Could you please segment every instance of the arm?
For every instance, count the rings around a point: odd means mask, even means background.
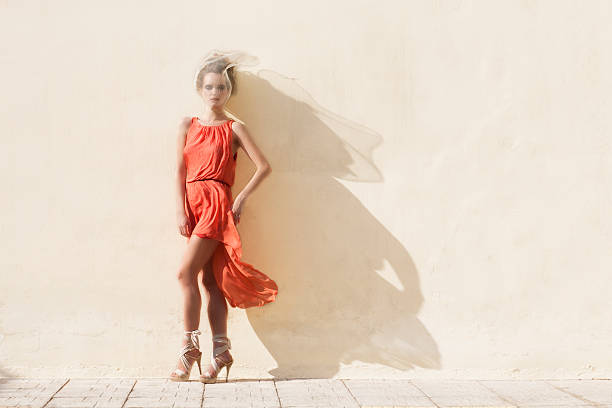
[[[188,130],[191,122],[191,118],[185,117],[179,123],[177,138],[177,158],[175,174],[176,192],[176,215],[180,233],[185,236],[188,236],[188,221],[184,205],[186,190],[185,181],[186,183],[186,169],[183,155],[183,151],[185,144],[187,130]]]
[[[265,177],[270,174],[271,170],[270,165],[262,153],[253,140],[246,126],[238,122],[234,122],[232,125],[232,129],[236,135],[241,146],[257,167],[256,171],[252,177],[246,185],[236,197],[233,210],[236,216],[239,217],[241,208],[243,203]]]

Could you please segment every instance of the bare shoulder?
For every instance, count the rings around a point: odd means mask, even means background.
[[[179,133],[183,133],[190,127],[192,120],[192,118],[188,116],[183,116],[179,121],[178,128],[179,126]]]
[[[247,142],[247,143],[251,141],[251,135],[247,125],[242,122],[234,121],[231,126],[233,133],[238,141],[243,145]]]
[[[187,138],[187,133],[190,127],[192,122],[192,118],[185,116],[179,120],[177,135],[177,142],[180,149],[182,152],[182,149],[185,145]]]
[[[177,134],[177,138],[179,143],[179,145],[184,145],[185,142],[187,137],[187,133],[190,127],[192,122],[192,118],[185,116],[186,117],[182,117],[179,121]]]
[[[232,134],[234,142],[243,147],[245,138],[248,138],[248,131],[244,123],[233,120],[231,124]]]
[[[238,134],[242,134],[246,132],[248,132],[246,125],[241,122],[236,121],[234,120],[231,125],[231,127],[234,132]]]

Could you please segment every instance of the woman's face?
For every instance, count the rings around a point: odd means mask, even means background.
[[[211,108],[216,107],[222,107],[227,100],[229,91],[223,74],[210,72],[205,74],[203,81],[202,96],[206,104],[208,104]]]

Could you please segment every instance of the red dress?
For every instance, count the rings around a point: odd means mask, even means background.
[[[220,241],[212,257],[212,269],[218,286],[232,307],[246,308],[263,305],[274,301],[278,290],[276,283],[266,275],[248,263],[241,261],[242,249],[240,237],[233,219],[232,206],[233,201],[231,189],[234,181],[237,154],[232,155],[232,119],[218,126],[207,126],[200,123],[197,117],[193,117],[187,133],[183,153],[186,169],[186,191],[185,208],[192,233],[202,238],[208,238]]]

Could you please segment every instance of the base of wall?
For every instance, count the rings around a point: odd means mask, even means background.
[[[489,380],[514,380],[525,379],[534,380],[583,379],[587,380],[612,379],[612,369],[572,369],[560,368],[548,369],[544,368],[534,369],[445,369],[437,370],[416,368],[403,371],[382,366],[371,365],[363,366],[346,366],[318,373],[311,367],[303,369],[296,368],[261,370],[245,367],[240,367],[236,364],[232,368],[230,377],[234,380],[273,380],[318,378],[341,379],[428,379]],[[4,367],[0,368],[0,378],[165,378],[171,371],[173,367],[123,368],[99,366],[100,367]],[[197,365],[192,372],[193,377],[197,376]],[[269,372],[276,372],[272,376]]]

